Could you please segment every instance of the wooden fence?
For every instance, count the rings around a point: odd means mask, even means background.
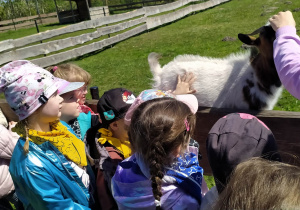
[[[18,29],[23,28],[34,27],[35,23],[34,20],[35,20],[40,24],[44,24],[55,23],[59,22],[56,11],[53,13],[45,14],[41,14],[39,17],[38,15],[19,18],[18,18],[11,20],[0,21],[0,31],[5,31],[13,29]]]
[[[133,2],[125,4],[113,5],[109,5],[109,10],[112,15],[114,11],[130,10],[137,9],[147,6],[159,5],[168,3],[171,1],[169,0],[142,0],[144,1],[137,2]]]
[[[274,135],[276,139],[279,150],[283,158],[283,161],[292,164],[300,166],[299,161],[297,162],[292,156],[300,156],[300,128],[299,130],[300,122],[300,112],[274,111],[257,111],[243,110],[225,109],[213,108],[199,107],[197,114],[197,121],[195,133],[193,137],[199,142],[200,146],[200,151],[202,155],[202,160],[200,160],[200,164],[204,169],[204,173],[207,175],[213,175],[207,158],[206,149],[206,141],[207,135],[209,131],[216,121],[227,114],[236,112],[247,113],[251,114],[257,117],[261,120],[270,128]],[[17,117],[11,109],[4,99],[0,99],[0,107],[5,115],[9,121],[18,121]],[[88,100],[87,103],[92,109],[95,113],[97,110],[96,106],[98,101],[96,100]]]
[[[193,12],[207,9],[231,0],[211,0],[197,4],[190,5],[180,9],[179,8],[192,2],[200,2],[197,0],[179,0],[175,2],[163,5],[146,7],[127,13],[107,16],[88,21],[83,22],[52,30],[17,39],[11,39],[0,42],[0,66],[13,60],[26,59],[37,56],[41,56],[42,57],[31,60],[34,63],[42,67],[45,67],[56,64],[99,50],[148,30],[162,25],[179,19]],[[97,28],[94,32],[84,34],[77,36],[41,43],[37,42],[65,34],[92,28]],[[57,51],[83,44],[87,42],[104,36],[105,35],[122,31],[129,28],[132,28],[125,32],[99,41],[95,41],[90,44],[78,47],[62,52],[57,52]],[[174,10],[177,9],[177,11],[158,16],[150,17],[160,13]],[[46,56],[48,53],[52,53],[52,55]]]
[[[108,16],[109,16],[109,11],[108,6],[104,6],[102,7],[93,7],[89,8],[90,16],[91,20],[93,20],[101,17]]]

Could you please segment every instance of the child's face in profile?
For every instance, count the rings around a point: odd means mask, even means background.
[[[124,119],[120,119],[110,124],[111,130],[112,128],[113,136],[114,137],[120,139],[122,141],[128,141],[129,137],[128,138],[128,134],[125,123],[124,124]]]
[[[83,86],[77,90],[76,89],[77,98],[80,100],[78,101],[80,105],[83,105],[84,104],[86,100],[86,96],[88,92],[87,89],[87,85],[85,85]]]
[[[76,91],[73,91],[66,93],[61,96],[64,100],[62,104],[61,114],[61,118],[60,119],[66,122],[68,122],[78,117],[80,113],[79,106],[78,100],[79,102],[79,100],[76,95]]]
[[[63,98],[57,94],[57,92],[50,97],[45,105],[41,107],[41,110],[39,114],[39,118],[44,119],[42,120],[46,123],[50,123],[53,122],[59,118],[61,117],[62,106]]]

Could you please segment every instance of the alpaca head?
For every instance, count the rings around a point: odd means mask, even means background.
[[[262,56],[268,59],[273,59],[273,43],[276,37],[275,34],[275,32],[270,25],[267,25],[260,28],[249,34],[238,34],[238,38],[244,43],[250,46],[252,46],[256,47],[261,55]],[[257,38],[252,35],[257,35],[255,34],[259,34],[259,36]]]

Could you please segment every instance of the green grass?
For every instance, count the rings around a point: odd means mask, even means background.
[[[261,26],[264,25],[270,16],[284,10],[293,10],[300,7],[300,1],[293,0],[291,4],[287,4],[282,0],[270,0],[266,1],[254,0],[233,0],[229,2],[184,18],[175,22],[131,38],[100,51],[70,61],[80,66],[91,73],[93,80],[91,85],[99,87],[100,95],[106,90],[117,87],[124,87],[133,91],[137,94],[141,91],[151,87],[151,80],[152,76],[148,67],[147,57],[150,52],[157,52],[162,55],[161,64],[165,64],[172,60],[175,56],[182,54],[198,54],[203,56],[222,57],[234,52],[238,52],[242,50],[240,47],[242,43],[239,40],[226,42],[222,41],[223,38],[228,36],[237,38],[237,33],[249,33]],[[277,110],[296,111],[300,111],[300,103],[285,90],[274,109]],[[35,28],[23,29],[1,33],[0,40],[19,38],[25,36],[36,33]],[[63,35],[46,40],[47,41],[74,36],[84,33],[90,32],[96,29],[85,30]],[[44,31],[60,27],[61,25],[40,26],[40,31]],[[300,23],[300,12],[293,12],[296,22]]]
[[[31,27],[33,28],[25,28],[19,29],[15,31],[16,30],[11,30],[4,32],[0,32],[0,41],[6,40],[9,39],[15,39],[27,36],[32,35],[37,33],[36,27]],[[64,27],[69,24],[65,24],[61,25],[57,23],[58,24],[53,24],[39,25],[38,27],[40,32],[44,32],[45,31],[59,28]]]
[[[208,176],[204,175],[204,180],[205,180],[208,187],[210,190],[214,185],[215,187],[215,182],[213,176]]]
[[[227,42],[222,41],[223,38],[228,36],[237,38],[237,33],[250,33],[261,26],[264,25],[270,16],[284,10],[293,10],[300,7],[300,1],[292,0],[292,4],[286,4],[286,0],[233,0],[229,2],[184,18],[175,22],[136,36],[114,45],[110,48],[96,52],[71,61],[88,71],[92,76],[92,86],[98,86],[100,91],[100,96],[107,90],[118,87],[125,87],[137,94],[143,90],[151,87],[151,80],[152,76],[148,67],[147,57],[150,52],[157,52],[162,55],[161,64],[165,64],[172,60],[175,56],[182,54],[198,54],[203,56],[222,57],[234,52],[238,52],[242,50],[240,47],[242,43],[239,40]],[[300,102],[285,90],[274,109],[276,110],[295,111],[300,111]],[[35,33],[34,29],[26,29],[10,32],[4,36],[1,32],[0,40],[13,38],[17,38]],[[205,176],[205,179],[210,189],[214,184],[213,177]],[[293,12],[296,22],[300,23],[300,12]],[[41,31],[49,30],[61,26],[55,26],[46,28],[40,27]]]
[[[150,52],[157,52],[162,54],[161,65],[165,64],[170,61],[176,56],[182,54],[199,54],[204,56],[223,57],[231,53],[242,51],[240,47],[242,43],[239,40],[228,42],[221,41],[225,36],[236,37],[238,33],[249,33],[261,26],[264,25],[270,16],[284,10],[293,10],[300,7],[300,1],[294,1],[290,5],[285,3],[285,1],[277,0],[262,1],[258,0],[234,0],[229,2],[184,18],[171,24],[166,25],[155,30],[131,38],[115,45],[113,47],[92,55],[72,61],[92,74],[93,78],[92,85],[98,86],[100,90],[100,95],[106,90],[117,87],[124,87],[134,91],[137,95],[140,91],[151,87],[151,75],[147,61],[147,57]],[[296,111],[300,111],[300,103],[285,90],[283,94],[275,108],[277,110]],[[294,12],[295,21],[300,23],[300,12]],[[271,9],[274,11],[267,12]],[[278,7],[277,9],[272,7]]]

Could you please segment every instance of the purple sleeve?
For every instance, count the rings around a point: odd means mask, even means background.
[[[296,98],[300,99],[300,40],[299,36],[297,36],[296,32],[296,28],[292,26],[284,26],[286,27],[279,28],[276,32],[276,39],[273,44],[274,48],[274,60],[277,71],[281,81],[285,88]]]

